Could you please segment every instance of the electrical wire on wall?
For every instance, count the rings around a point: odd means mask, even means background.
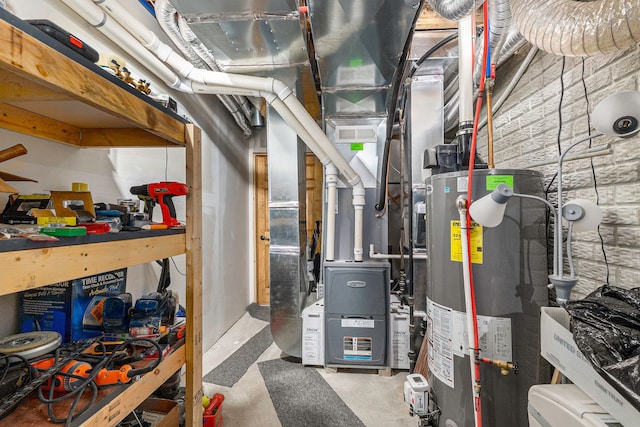
[[[403,49],[398,66],[395,71],[392,83],[389,102],[385,144],[384,144],[380,171],[382,175],[380,181],[380,185],[377,190],[377,201],[374,207],[376,211],[381,212],[386,205],[387,194],[385,184],[388,178],[386,164],[389,160],[390,156],[390,147],[395,119],[395,112],[398,107],[398,99],[402,84],[402,80],[406,70],[407,60],[410,50],[417,23],[426,0],[421,0],[418,6],[412,22],[411,28]]]
[[[585,78],[585,59],[583,56],[582,60],[581,77],[586,105],[586,111],[588,135],[591,135],[591,117],[589,109],[590,104],[588,94]],[[606,285],[610,286],[610,269],[606,252],[603,237],[600,229],[601,225],[598,225],[597,230],[600,241],[601,249],[603,255],[606,271]],[[596,204],[600,206],[600,200],[598,187],[593,158],[590,158],[590,163],[596,198]],[[592,145],[592,139],[589,142],[589,149]]]
[[[476,101],[476,107],[475,111],[469,161],[467,192],[467,203],[472,203],[473,197],[473,173],[475,158],[479,120],[482,106],[489,49],[489,41],[488,2],[484,1],[483,10],[484,27],[483,36],[484,50],[482,60],[482,70],[486,70],[481,75],[480,79],[478,97]],[[475,421],[476,427],[482,426],[482,418],[480,392],[481,387],[479,345],[477,317],[473,279],[473,262],[472,262],[470,245],[467,245],[468,271],[471,305],[471,309],[473,333],[474,372],[473,376],[476,383],[472,384],[474,397]],[[467,242],[471,242],[471,217],[467,208],[466,213],[466,230],[464,230]]]

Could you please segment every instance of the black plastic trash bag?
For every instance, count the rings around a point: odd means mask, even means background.
[[[599,288],[582,300],[566,302],[565,308],[571,316],[570,326],[576,344],[593,366],[596,371],[630,402],[636,409],[640,410],[640,288],[626,289],[606,285]]]

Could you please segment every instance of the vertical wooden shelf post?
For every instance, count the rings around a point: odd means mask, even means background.
[[[202,227],[202,197],[201,193],[202,171],[201,148],[201,130],[190,123],[185,129],[186,153],[186,180],[190,190],[187,197],[186,222],[186,263],[187,267],[186,286],[187,329],[186,344],[186,395],[185,399],[186,411],[186,426],[202,426],[202,275],[202,245],[201,241]]]

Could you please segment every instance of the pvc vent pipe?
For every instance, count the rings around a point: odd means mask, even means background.
[[[234,74],[198,69],[168,46],[158,39],[157,35],[128,13],[116,0],[94,0],[98,6],[134,37],[138,42],[190,82],[194,92],[233,95],[257,96],[262,97],[274,108],[324,164],[333,163],[353,192],[353,204],[355,212],[354,229],[354,261],[363,261],[362,234],[363,219],[362,212],[365,203],[365,192],[363,183],[360,177],[323,132],[296,97],[292,95],[292,90],[277,79]],[[85,0],[84,4],[92,1]]]

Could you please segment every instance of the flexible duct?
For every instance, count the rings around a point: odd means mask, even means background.
[[[556,55],[567,56],[589,56],[602,53],[606,54],[625,49],[634,44],[640,42],[640,0],[602,0],[583,2],[572,0],[511,0],[514,24],[528,41],[540,49]]]
[[[443,17],[450,20],[457,21],[469,15],[475,8],[475,0],[427,0],[433,9],[436,12]]]
[[[197,44],[191,39],[184,37],[179,24],[180,19],[175,8],[170,4],[168,0],[156,0],[155,5],[156,17],[160,26],[185,57],[198,68],[210,68],[219,71],[219,69],[215,69],[206,61],[196,49]],[[252,132],[247,120],[247,116],[240,113],[240,107],[236,98],[225,95],[218,95],[218,97],[227,110],[230,112],[235,121],[242,130],[245,137],[251,136]]]

